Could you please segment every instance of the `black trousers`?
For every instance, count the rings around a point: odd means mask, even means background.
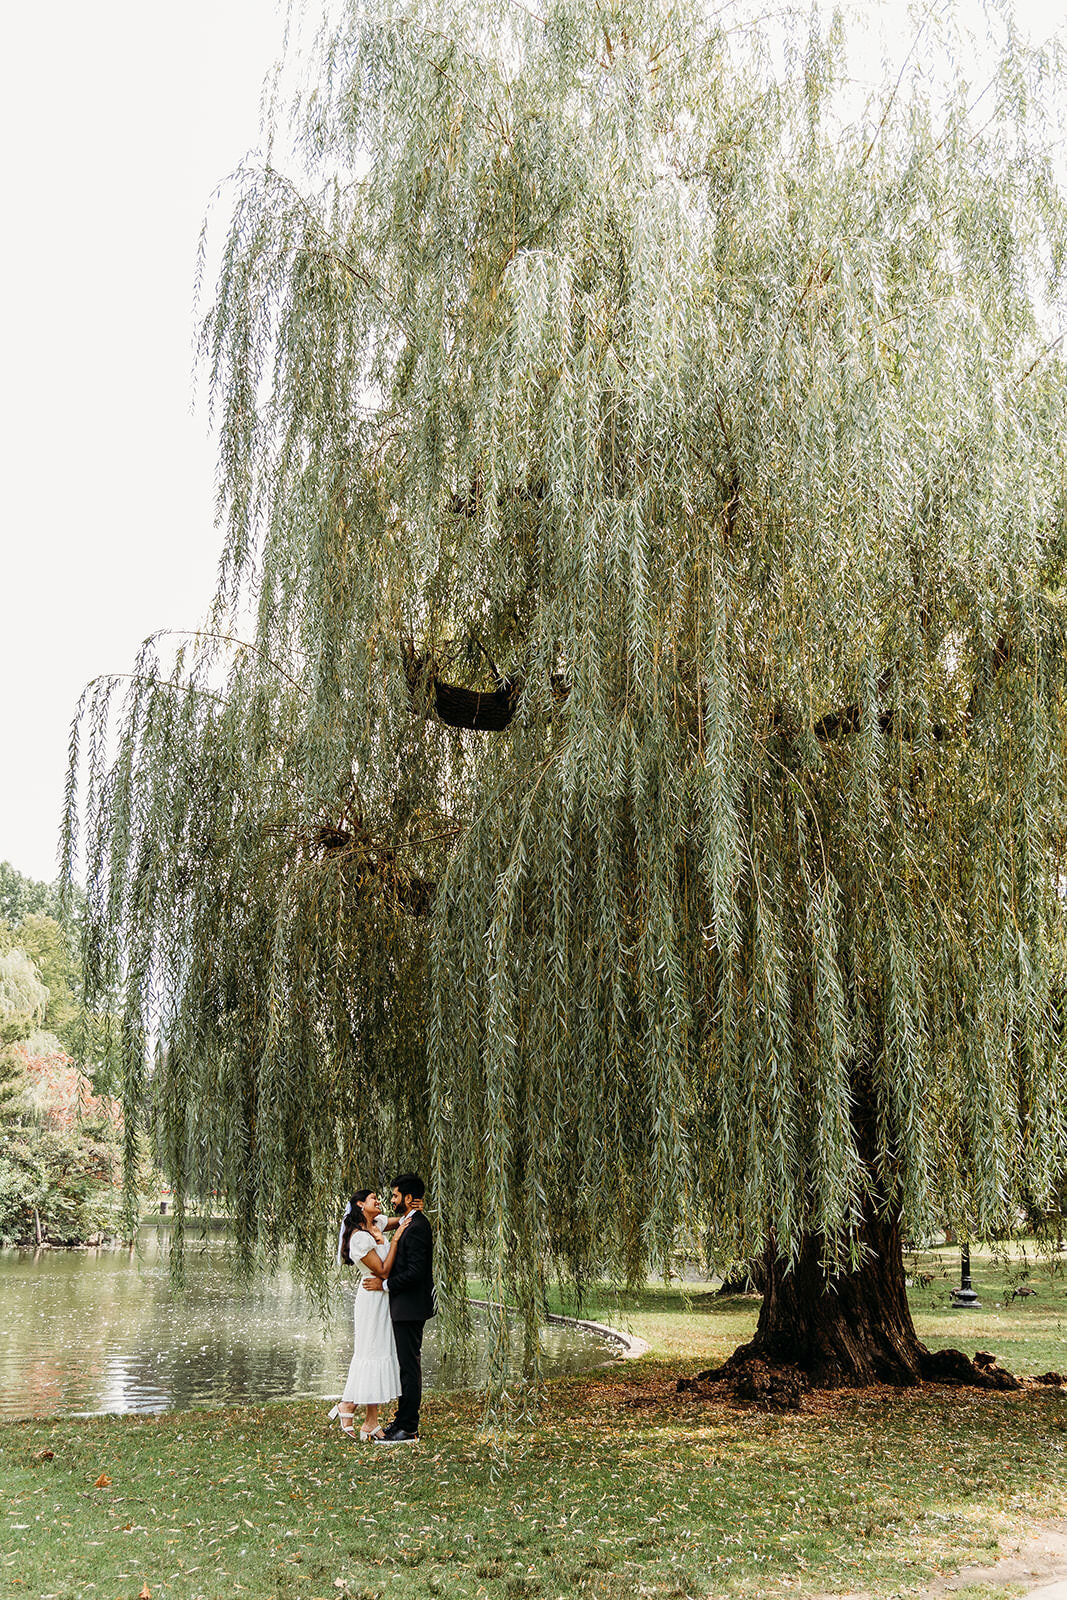
[[[423,1340],[424,1321],[394,1321],[393,1330],[400,1372],[401,1392],[394,1421],[396,1426],[408,1433],[418,1433],[422,1388],[421,1349]]]

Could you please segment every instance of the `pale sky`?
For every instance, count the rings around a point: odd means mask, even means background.
[[[274,0],[186,0],[182,6],[149,5],[143,0],[37,0],[6,9],[0,81],[0,147],[7,151],[0,293],[6,313],[0,436],[0,857],[32,877],[54,877],[69,722],[82,687],[94,675],[128,668],[143,636],[160,628],[196,626],[211,599],[219,537],[213,523],[213,450],[203,412],[192,414],[193,273],[200,225],[213,190],[257,142],[261,83],[280,52],[284,14]],[[1040,38],[1064,23],[1065,4],[1028,0],[1017,8],[1029,31]],[[889,37],[910,41],[906,4],[874,0],[861,8],[886,20]]]
[[[204,415],[192,416],[193,272],[200,226],[211,192],[258,139],[260,85],[280,49],[284,19],[271,0],[185,0],[181,6],[146,5],[145,0],[38,0],[6,9],[0,83],[0,147],[7,152],[0,285],[6,316],[0,422],[0,856],[33,877],[54,877],[68,724],[83,684],[96,673],[128,667],[143,636],[159,627],[195,625],[211,599],[218,540],[213,524],[213,454]]]

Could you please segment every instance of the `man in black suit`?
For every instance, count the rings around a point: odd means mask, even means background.
[[[401,1393],[395,1418],[385,1430],[382,1442],[401,1443],[417,1441],[422,1390],[421,1352],[425,1322],[435,1314],[432,1260],[433,1241],[431,1227],[421,1208],[426,1186],[418,1174],[404,1173],[393,1179],[392,1200],[394,1211],[405,1221],[388,1278],[389,1305],[400,1371]],[[381,1289],[382,1280],[369,1277],[362,1286],[366,1289]]]

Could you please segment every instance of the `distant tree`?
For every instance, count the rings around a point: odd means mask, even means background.
[[[72,1245],[120,1231],[119,1196],[122,1144],[121,1113],[114,1102],[94,1094],[93,1085],[51,1034],[36,1031],[27,1038],[0,1046],[0,1240],[7,1243]]]
[[[61,920],[64,912],[59,885],[31,879],[21,874],[8,862],[0,862],[0,920],[16,925],[28,916],[41,915]]]
[[[0,1140],[0,1241],[5,1243],[70,1245],[83,1244],[93,1238],[113,1236],[119,1231],[119,1194],[121,1163],[121,1141],[107,1119],[83,1121],[68,1128],[45,1125],[41,1127],[9,1126]]]
[[[116,1192],[121,1150],[121,1119],[116,1106],[94,1094],[94,1086],[63,1047],[73,1038],[85,1036],[79,999],[80,975],[68,912],[53,889],[22,878],[6,865],[0,881],[4,911],[14,920],[0,923],[0,1241],[22,1244],[74,1244],[118,1229]]]
[[[23,1039],[43,1022],[49,998],[49,992],[34,961],[24,950],[18,948],[0,949],[0,1028],[9,1042]]]
[[[22,950],[0,947],[0,1122],[17,1115],[22,1088],[22,1061],[17,1047],[42,1021],[49,997],[35,964]]]
[[[81,980],[79,952],[68,928],[51,915],[30,912],[5,936],[33,961],[49,996],[41,1025],[59,1037],[68,1048],[73,1046],[82,1011],[79,995]]]
[[[84,1058],[92,1059],[91,1038],[81,998],[80,914],[84,896],[76,885],[64,896],[57,884],[47,884],[24,877],[6,862],[0,864],[0,950],[21,949],[35,964],[49,995],[42,1026],[59,1036],[64,1046]]]
[[[87,709],[88,969],[92,986],[122,987],[127,1138],[150,1097],[145,1047],[155,1027],[164,1043],[153,1087],[177,1183],[222,1189],[247,1243],[289,1241],[313,1264],[345,1181],[426,1159],[439,1203],[447,1304],[459,1305],[470,1242],[535,1320],[550,1258],[576,1275],[664,1266],[678,1233],[735,1261],[766,1249],[768,1287],[754,1352],[801,1362],[817,1381],[915,1381],[927,1366],[905,1299],[900,1229],[947,1215],[972,1231],[1002,1226],[1022,1193],[1049,1194],[1064,1152],[1067,1078],[1053,1032],[1046,959],[1067,835],[1063,570],[1067,380],[1048,307],[1062,305],[1067,229],[1041,117],[1052,70],[1011,43],[977,111],[962,79],[934,104],[923,84],[930,38],[864,111],[842,101],[836,41],[807,24],[772,41],[737,13],[678,0],[554,0],[535,6],[372,0],[347,9],[301,112],[299,180],[270,165],[245,168],[205,342],[218,417],[227,536],[215,621],[173,662],[148,645],[128,681],[95,684]],[[228,619],[252,602],[255,637],[235,644]],[[111,745],[109,707],[127,694]]]

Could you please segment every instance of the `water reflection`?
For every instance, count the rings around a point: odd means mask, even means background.
[[[0,1249],[0,1418],[32,1415],[98,1412],[148,1412],[336,1393],[341,1389],[351,1350],[353,1283],[338,1285],[333,1318],[325,1331],[313,1306],[289,1272],[239,1285],[230,1274],[221,1237],[189,1247],[186,1291],[177,1296],[170,1284],[166,1229],[145,1228],[136,1248],[32,1252]],[[602,1344],[573,1330],[552,1327],[544,1334],[550,1371],[583,1371],[613,1359]],[[453,1388],[479,1381],[479,1351],[464,1365],[445,1361],[429,1325],[423,1363],[428,1388]]]

